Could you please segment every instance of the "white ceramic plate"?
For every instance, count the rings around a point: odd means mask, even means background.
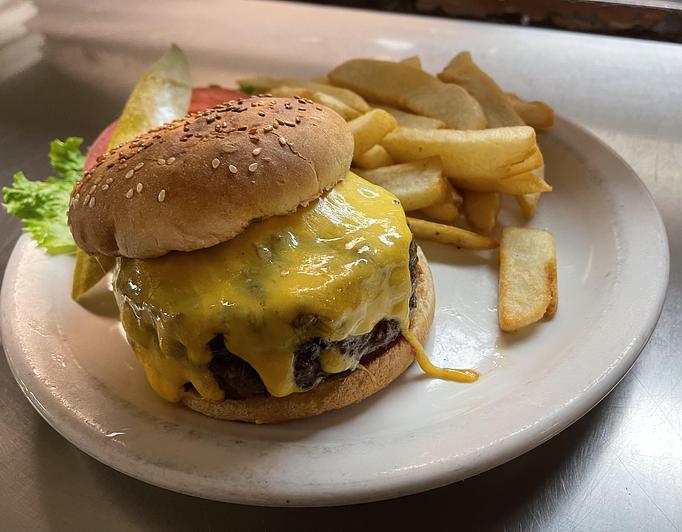
[[[212,420],[161,400],[151,392],[115,318],[90,313],[68,298],[73,261],[70,257],[48,257],[25,237],[20,238],[9,262],[2,288],[2,336],[9,363],[22,390],[41,415],[72,443],[99,460],[127,474],[162,487],[207,498],[250,504],[285,505],[332,505],[389,498],[443,485],[479,473],[528,451],[576,421],[611,390],[631,366],[653,330],[663,302],[668,276],[668,250],[664,228],[650,195],[632,170],[610,149],[582,129],[560,118],[554,130],[539,137],[554,191],[544,196],[533,226],[551,229],[558,243],[560,305],[556,317],[512,336],[498,333],[496,309],[496,255],[474,254],[425,243],[438,291],[435,324],[427,346],[433,360],[444,365],[479,368],[483,375],[479,382],[467,385],[426,378],[415,366],[389,388],[361,404],[312,419],[274,426],[254,426]],[[505,223],[520,223],[511,207],[503,218]]]

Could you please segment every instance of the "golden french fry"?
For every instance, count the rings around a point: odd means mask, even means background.
[[[314,91],[300,87],[281,86],[270,89],[270,93],[274,96],[279,97],[298,97],[310,99],[335,111],[347,121],[359,117],[361,113],[333,96],[319,91]]]
[[[415,212],[414,214],[434,222],[450,225],[455,223],[459,217],[459,209],[456,204],[445,201],[447,202],[438,203]]]
[[[350,128],[354,138],[354,149],[353,156],[354,158],[364,153],[377,144],[391,131],[397,127],[397,123],[393,116],[382,110],[378,109],[374,109],[348,122]]]
[[[322,83],[306,80],[291,78],[257,77],[252,77],[238,80],[238,83],[242,86],[247,86],[252,87],[258,92],[268,91],[276,87],[284,86],[305,88],[315,92],[321,92],[330,95],[362,113],[369,111],[370,107],[364,99],[358,94],[350,90]]]
[[[499,246],[497,241],[489,237],[456,227],[427,221],[409,217],[407,217],[408,225],[415,237],[446,244],[454,245],[458,248],[476,250],[493,249]]]
[[[417,210],[446,200],[449,193],[447,180],[442,176],[442,167],[439,157],[433,157],[427,159],[368,170],[353,169],[363,178],[390,191],[400,200],[403,207],[406,211]]]
[[[425,129],[441,129],[446,127],[445,123],[441,120],[414,114],[397,109],[389,106],[379,105],[375,105],[375,108],[382,109],[394,116],[397,121],[399,126],[410,127]]]
[[[518,195],[520,193],[516,192],[515,198],[521,210],[522,214],[525,219],[530,219],[533,217],[540,199],[540,191],[536,191],[532,192],[526,191],[526,193]],[[544,180],[544,166],[541,167],[531,172],[531,175],[541,178],[546,183]]]
[[[401,64],[415,68],[421,70],[422,68],[421,60],[419,56],[418,55],[414,55],[406,58],[398,62]]]
[[[503,229],[500,249],[499,302],[498,315],[500,328],[504,331],[514,331],[546,317],[554,316],[558,304],[556,247],[553,235],[543,230],[508,227]]]
[[[448,127],[456,129],[481,129],[486,127],[487,123],[481,106],[466,90],[454,84],[444,83],[433,76],[415,68],[395,62],[364,59],[355,59],[343,63],[328,74],[329,79],[335,84],[353,90],[367,99],[444,121]]]
[[[444,201],[424,208],[415,213],[419,216],[438,223],[451,224],[455,223],[459,216],[459,206],[463,202],[462,198],[449,181],[447,183],[448,192]]]
[[[516,112],[526,124],[537,129],[548,128],[552,127],[554,123],[554,112],[553,108],[544,102],[540,101],[526,101],[522,99],[515,94],[511,93],[505,93]]]
[[[465,89],[481,104],[490,128],[509,126],[520,126],[525,124],[512,105],[502,90],[493,79],[478,67],[473,61],[470,52],[461,52],[455,56],[437,77],[443,81],[457,84]]]
[[[489,235],[495,226],[497,217],[500,207],[500,197],[498,193],[492,192],[478,192],[462,190],[463,204],[463,211],[466,219],[469,225],[474,231]]]
[[[499,179],[530,171],[541,166],[543,162],[541,154],[536,145],[535,131],[527,126],[490,129],[477,131],[433,130],[399,127],[384,137],[381,143],[396,161],[401,162],[436,156],[441,156],[444,174],[449,177]]]
[[[366,169],[372,169],[395,164],[395,163],[383,146],[378,144],[353,159],[353,166],[357,168]]]
[[[515,175],[501,179],[471,178],[449,178],[452,183],[460,189],[481,192],[495,192],[512,194],[517,195],[551,191],[552,187],[533,171]]]

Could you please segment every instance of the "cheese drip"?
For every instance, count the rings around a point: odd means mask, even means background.
[[[291,214],[254,223],[234,239],[208,249],[188,253],[174,252],[155,260],[118,259],[114,283],[126,333],[144,367],[150,384],[159,395],[172,402],[181,399],[187,381],[206,399],[220,401],[225,397],[209,369],[212,353],[207,344],[218,334],[223,335],[227,349],[250,364],[258,373],[270,394],[278,397],[301,391],[294,381],[294,352],[301,343],[317,336],[332,341],[367,333],[382,319],[397,319],[404,330],[408,327],[410,294],[409,249],[412,237],[399,201],[390,193],[350,173],[341,183],[317,200]],[[328,350],[320,361],[325,372],[334,373],[354,369],[358,361],[342,355],[338,350]]]
[[[480,375],[478,371],[471,369],[462,369],[442,368],[434,365],[429,359],[425,351],[418,338],[411,332],[407,329],[403,329],[402,336],[408,341],[415,351],[415,358],[423,372],[433,377],[448,380],[467,383],[474,382],[478,379]]]

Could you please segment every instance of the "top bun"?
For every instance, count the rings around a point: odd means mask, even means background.
[[[68,219],[76,244],[86,252],[135,258],[155,258],[174,250],[189,251],[206,248],[231,239],[241,232],[253,221],[288,213],[318,197],[344,177],[350,166],[353,148],[353,138],[345,121],[333,111],[304,98],[253,97],[224,104],[183,118],[146,133],[98,158],[97,164],[76,184],[72,193]]]

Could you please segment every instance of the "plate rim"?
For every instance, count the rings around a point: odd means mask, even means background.
[[[651,307],[634,340],[621,353],[621,357],[599,380],[577,397],[570,410],[565,403],[548,415],[541,418],[537,426],[527,427],[511,435],[505,435],[498,443],[497,453],[490,452],[473,467],[466,469],[448,467],[458,456],[450,456],[439,462],[422,466],[416,475],[385,475],[383,486],[376,485],[376,478],[361,488],[351,483],[330,484],[324,494],[311,494],[270,491],[259,497],[252,494],[209,494],[163,474],[165,469],[143,462],[136,456],[128,456],[123,447],[115,446],[116,453],[98,452],[99,448],[89,430],[80,432],[69,424],[58,424],[58,415],[47,410],[25,385],[20,374],[23,352],[15,338],[9,335],[13,330],[9,313],[10,282],[16,281],[16,265],[21,247],[30,244],[30,239],[23,234],[14,246],[6,268],[0,293],[0,332],[9,367],[22,392],[43,419],[68,441],[90,456],[120,472],[147,483],[188,495],[241,504],[277,506],[329,506],[381,500],[415,493],[435,488],[482,473],[530,451],[569,427],[596,406],[624,378],[653,334],[665,302],[669,280],[670,260],[668,237],[664,222],[654,200],[645,184],[631,166],[612,148],[589,130],[557,115],[556,125],[586,137],[626,169],[636,186],[643,192],[642,201],[652,207],[650,223],[656,226],[656,235],[660,237],[660,256],[657,262],[659,274],[650,277],[658,282],[650,287],[656,293],[651,299]],[[175,470],[174,475],[187,475],[186,482],[193,478],[184,472]]]

